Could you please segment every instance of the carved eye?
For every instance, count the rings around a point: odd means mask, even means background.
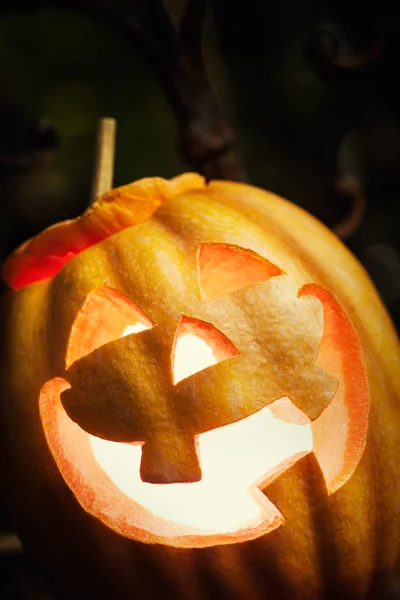
[[[100,285],[88,295],[72,326],[66,357],[66,369],[70,367],[72,363],[107,343],[133,333],[152,328],[154,322],[128,298],[116,290],[105,285]]]
[[[284,273],[282,269],[251,250],[232,245],[212,243],[200,244],[198,258],[198,275],[200,292],[203,300],[212,300],[229,294],[249,285],[254,285],[270,278]]]
[[[230,340],[210,323],[183,315],[180,320],[176,332],[172,352],[172,363],[173,383],[176,384],[180,381],[212,365],[237,355],[239,351]]]

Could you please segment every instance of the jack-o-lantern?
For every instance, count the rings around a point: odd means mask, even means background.
[[[127,598],[134,597],[225,598],[328,598],[340,590],[343,598],[361,599],[385,581],[395,566],[400,545],[399,470],[395,455],[400,448],[399,377],[400,354],[396,336],[372,285],[356,261],[333,235],[306,213],[279,198],[246,185],[221,182],[206,184],[200,176],[184,175],[169,182],[158,179],[143,180],[105,194],[81,218],[53,226],[21,247],[5,264],[5,279],[14,290],[6,297],[4,399],[2,406],[2,449],[7,480],[6,491],[22,539],[51,574],[62,598]]]

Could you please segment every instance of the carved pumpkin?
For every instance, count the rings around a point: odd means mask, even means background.
[[[272,194],[241,184],[214,181],[207,185],[200,176],[189,174],[171,180],[147,179],[112,191],[99,199],[81,218],[51,227],[19,248],[6,262],[3,276],[13,289],[5,300],[5,349],[1,443],[9,503],[23,541],[54,580],[61,598],[130,598],[134,587],[135,597],[230,598],[326,598],[339,591],[343,598],[361,598],[388,579],[398,557],[400,528],[398,467],[400,362],[399,345],[387,314],[364,271],[338,240],[310,215]]]

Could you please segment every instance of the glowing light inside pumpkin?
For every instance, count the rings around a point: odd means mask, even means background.
[[[90,435],[90,444],[96,460],[99,465],[121,491],[155,515],[198,532],[211,533],[235,532],[242,527],[258,524],[262,518],[262,508],[266,498],[256,486],[266,475],[273,473],[282,462],[297,453],[311,451],[313,444],[311,426],[283,422],[274,416],[268,406],[256,413],[237,422],[199,435],[197,439],[199,457],[202,470],[202,478],[200,482],[181,484],[156,485],[143,482],[140,477],[141,444],[124,444],[105,440]],[[218,362],[212,350],[205,341],[192,334],[186,334],[177,339],[174,361],[174,377],[175,383],[198,371]]]
[[[147,329],[149,329],[149,326],[143,323],[138,321],[138,322],[132,325],[129,325],[125,327],[120,337],[124,337],[134,333],[138,333]]]
[[[212,348],[203,340],[192,334],[186,334],[177,338],[175,348],[173,370],[173,379],[175,384],[182,380],[197,372],[217,363],[218,362],[214,355]]]

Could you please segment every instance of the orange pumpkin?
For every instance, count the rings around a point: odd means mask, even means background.
[[[338,239],[307,213],[273,194],[242,184],[215,181],[208,184],[198,175],[186,174],[172,180],[146,179],[106,193],[78,219],[58,224],[25,243],[4,264],[4,278],[13,289],[4,300],[4,361],[1,444],[5,494],[23,542],[47,572],[61,598],[170,598],[316,599],[340,597],[355,600],[381,594],[396,566],[400,544],[400,465],[396,458],[400,449],[400,352],[393,326],[364,270]]]

